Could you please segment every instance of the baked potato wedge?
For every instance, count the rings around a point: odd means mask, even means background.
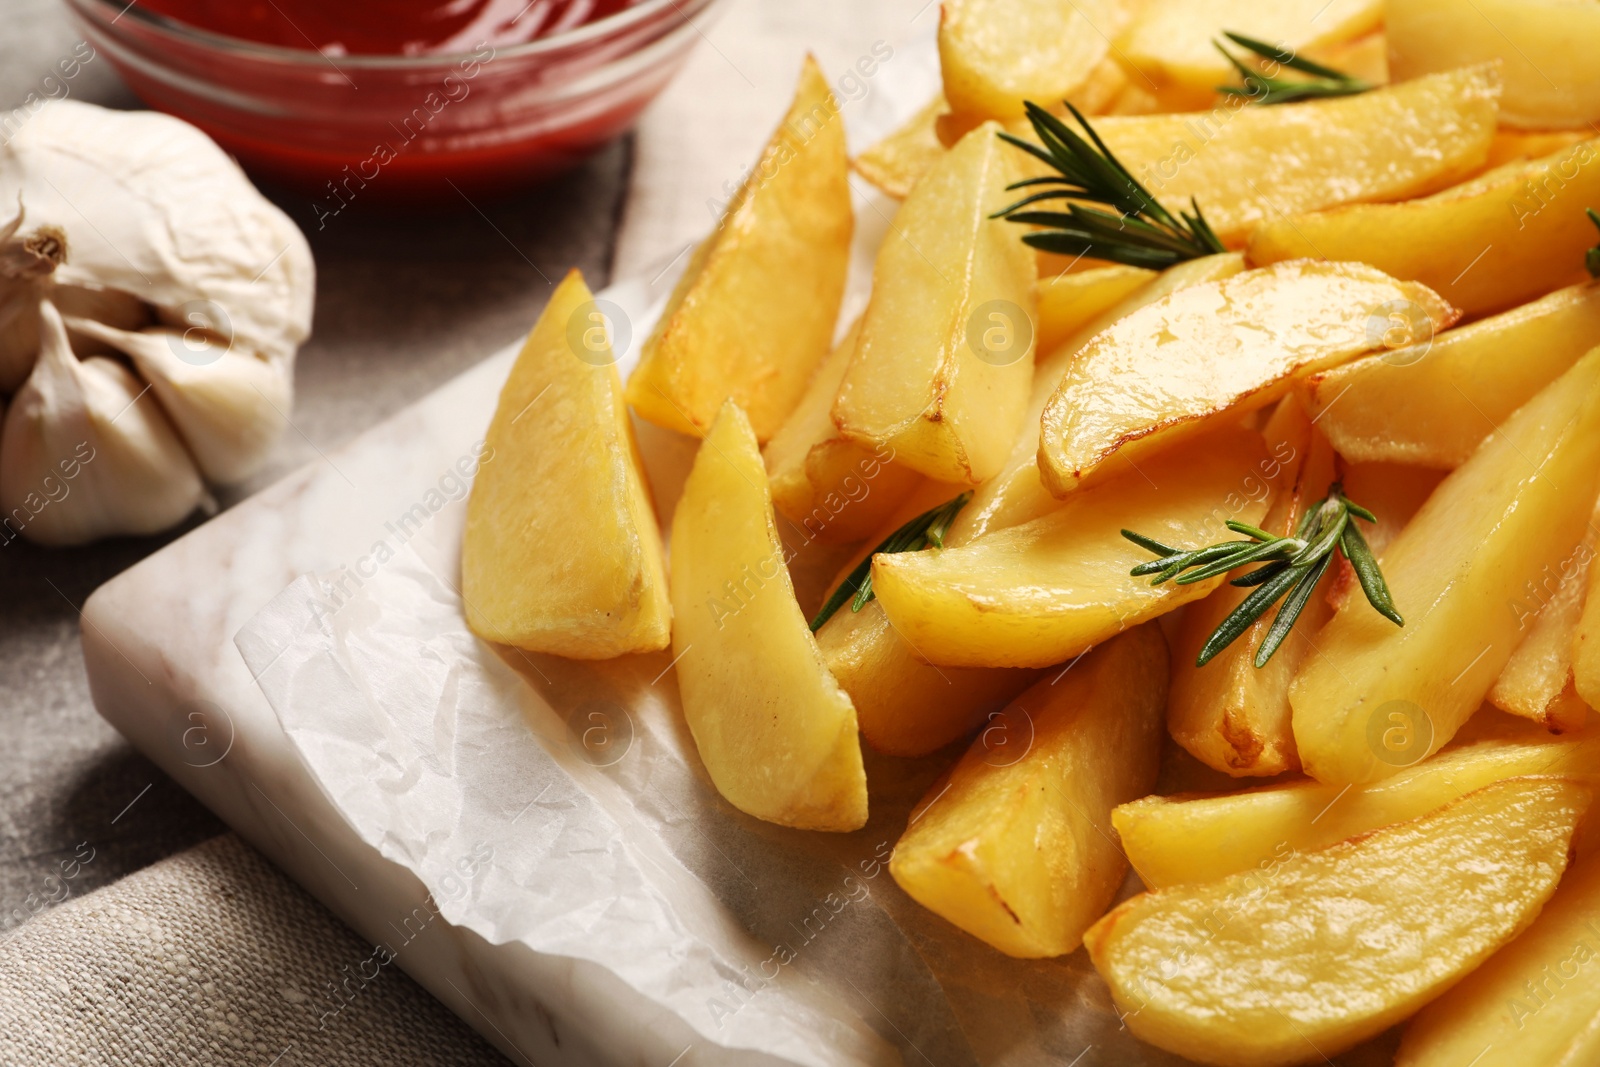
[[[1391,462],[1447,469],[1461,465],[1503,420],[1600,342],[1600,285],[1587,283],[1562,289],[1510,311],[1407,344],[1410,322],[1397,319],[1396,345],[1305,378],[1299,386],[1303,402],[1342,457],[1359,462]]]
[[[1378,517],[1375,523],[1363,522],[1360,529],[1374,557],[1379,558],[1420,509],[1445,476],[1445,472],[1391,463],[1357,463],[1343,462],[1341,466],[1341,481],[1347,498],[1362,504]],[[1340,610],[1351,596],[1363,597],[1356,575],[1343,556],[1336,559],[1334,584],[1328,589],[1327,598],[1333,610]]]
[[[1347,462],[1341,463],[1341,481],[1349,497],[1363,503],[1378,515],[1378,521],[1361,527],[1373,555],[1380,555],[1412,519],[1446,475],[1444,471],[1389,462]],[[1319,430],[1324,423],[1316,422]]]
[[[1385,33],[1380,29],[1357,38],[1324,45],[1307,47],[1299,53],[1303,57],[1340,71],[1348,76],[1375,86],[1387,85],[1391,82],[1387,59],[1387,41]]]
[[[1365,262],[1395,277],[1425,284],[1470,316],[1517,306],[1583,278],[1584,251],[1596,242],[1593,227],[1585,225],[1584,208],[1600,202],[1600,141],[1589,139],[1533,161],[1515,162],[1428,197],[1392,204],[1363,204],[1268,221],[1252,234],[1247,253],[1253,266],[1310,256]]]
[[[970,734],[1038,678],[1038,671],[1003,667],[983,668],[938,667],[926,661],[896,631],[877,600],[866,603],[860,612],[838,611],[815,635],[827,666],[856,707],[862,738],[875,750],[895,757],[925,756]]]
[[[828,671],[795,598],[754,431],[736,402],[727,401],[699,450],[675,512],[672,526],[670,586],[674,610],[673,649],[682,708],[702,761],[717,791],[737,809],[764,820],[801,829],[849,831],[864,825],[867,815],[867,793],[855,709]]]
[[[1575,688],[1573,654],[1589,588],[1589,572],[1595,555],[1596,535],[1600,528],[1600,511],[1592,514],[1579,544],[1560,563],[1557,569],[1545,574],[1512,603],[1522,637],[1488,694],[1488,701],[1505,712],[1534,720],[1557,734],[1582,728],[1590,710]]]
[[[1208,222],[1229,247],[1242,247],[1257,227],[1274,220],[1351,204],[1396,201],[1438,192],[1482,171],[1495,138],[1499,81],[1495,67],[1486,65],[1428,76],[1351,97],[1306,102],[1290,107],[1254,107],[1243,97],[1226,97],[1203,113],[1171,113],[1145,92],[1145,80],[1136,74],[1118,99],[1108,102],[1110,113],[1094,120],[1093,127],[1122,163],[1169,211],[1191,210],[1191,198],[1201,204]],[[1009,132],[1033,140],[1033,129],[1024,119],[1007,121]],[[1042,174],[1034,160],[1019,156],[1026,177]],[[918,174],[907,167],[897,184],[908,190]],[[947,114],[933,120],[947,128],[955,116]],[[1211,51],[1210,37],[1195,38]],[[924,159],[920,152],[905,159]]]
[[[1228,517],[1257,524],[1266,511],[1265,499],[1250,499],[1240,488],[1266,457],[1261,435],[1229,426],[1191,448],[1165,452],[1122,477],[1077,495],[1051,513],[1025,524],[992,532],[960,546],[874,557],[872,576],[877,597],[895,628],[917,652],[939,666],[1043,667],[1066,661],[1119,632],[1207,595],[1221,579],[1155,587],[1128,574],[1149,555],[1122,537],[1121,530],[1132,529],[1167,544],[1200,544],[1214,538]]]
[[[1216,282],[1183,288],[1119,321],[1090,342],[1072,359],[1043,412],[1038,460],[1041,481],[1052,494],[1062,498],[1099,478],[1124,473],[1151,454],[1227,420],[1233,420],[1283,397],[1297,376],[1326,369],[1376,347],[1387,308],[1402,307],[1434,329],[1453,323],[1457,313],[1425,286],[1395,280],[1364,264],[1299,260],[1245,273]]]
[[[1107,312],[1150,284],[1159,275],[1151,270],[1118,264],[1113,264],[1084,271],[1062,273],[1040,278],[1037,290],[1038,323],[1036,345],[1041,358]],[[1042,365],[1041,361],[1035,372],[1036,377]]]
[[[1394,201],[1431,193],[1458,183],[1481,170],[1496,128],[1498,81],[1494,67],[1482,66],[1439,74],[1353,96],[1272,107],[1249,106],[1245,97],[1230,97],[1208,112],[1099,117],[1093,129],[1126,167],[1169,211],[1190,210],[1193,197],[1218,235],[1230,248],[1244,245],[1256,227],[1278,218],[1355,203]],[[1009,123],[1010,132],[1033,140],[1033,130],[1025,123]],[[1043,166],[1024,156],[1027,176],[1039,176]],[[1210,49],[1210,38],[1197,38]]]
[[[578,271],[571,271],[557,287],[513,364],[489,427],[468,504],[462,551],[461,592],[469,628],[487,640],[576,659],[599,659],[666,648],[672,618],[660,534],[610,345],[591,294]],[[575,348],[570,339],[573,320],[582,322],[593,347]]]
[[[804,538],[843,543],[863,538],[878,529],[923,479],[919,474],[895,463],[893,453],[887,446],[869,447],[841,438],[831,416],[832,403],[855,348],[860,325],[859,318],[815,373],[796,407],[762,451],[775,509],[803,532]]]
[[[941,4],[938,44],[944,91],[953,118],[969,127],[988,119],[1003,121],[1024,115],[1024,101],[1031,100],[1053,107],[1074,94],[1110,54],[1110,44],[1130,20],[1129,3],[1124,0],[946,0]]]
[[[877,600],[870,600],[857,612],[843,606],[815,634],[830,671],[855,704],[862,738],[877,751],[900,757],[923,756],[970,735],[1039,677],[1038,671],[1025,669],[939,667],[927,662],[895,631]],[[956,495],[958,488],[924,480],[842,567],[829,592],[848,577],[866,556],[902,525]]]
[[[1148,0],[1118,43],[1117,56],[1136,71],[1134,82],[1150,89],[1168,111],[1194,111],[1217,103],[1217,87],[1237,83],[1238,75],[1212,44],[1227,31],[1241,32],[1295,52],[1351,41],[1383,25],[1383,2],[1375,0]]]
[[[944,483],[976,484],[998,472],[1023,417],[1033,369],[1035,259],[1007,222],[990,216],[1004,204],[1017,153],[995,137],[998,127],[991,125],[974,130],[928,171],[901,206],[876,257],[873,288],[854,355],[839,387],[832,414],[844,436],[870,446],[889,445],[900,463]]]
[[[1595,917],[1600,914],[1600,859],[1590,858],[1573,866],[1531,926],[1452,989],[1426,1007],[1406,1026],[1394,1067],[1448,1067],[1471,1063],[1475,1067],[1521,1067],[1536,1063],[1548,1067],[1583,1067],[1600,1061],[1600,982],[1594,981],[1595,958],[1600,955],[1600,931]]]
[[[1348,603],[1316,637],[1321,654],[1306,662],[1290,691],[1295,739],[1304,770],[1321,781],[1343,784],[1385,777],[1439,749],[1476,709],[1504,668],[1522,634],[1511,604],[1549,571],[1556,572],[1584,535],[1600,483],[1600,349],[1596,349],[1511,416],[1468,460],[1441,483],[1408,526],[1383,552],[1382,571],[1405,626],[1397,626],[1359,603]]]
[[[1575,694],[1590,708],[1600,707],[1600,567],[1593,566],[1591,558],[1588,568],[1586,593],[1571,645],[1572,673]],[[1561,562],[1568,567],[1582,559],[1583,552],[1576,552]],[[1596,532],[1593,517],[1586,533],[1592,538]],[[1548,575],[1540,574],[1541,583]]]
[[[1496,132],[1484,165],[1485,173],[1512,162],[1539,159],[1588,139],[1592,131],[1586,129],[1570,130],[1521,130],[1502,126]]]
[[[1119,905],[1086,933],[1085,946],[1131,1032],[1154,1045],[1207,1063],[1251,1067],[1321,1062],[1401,1021],[1471,971],[1531,924],[1562,878],[1577,823],[1590,802],[1591,788],[1568,778],[1516,778],[1469,793],[1434,812],[1312,853],[1293,853],[1265,868],[1231,875],[1219,881],[1148,892]]]
[[[1419,817],[1481,787],[1513,777],[1552,776],[1600,780],[1600,738],[1580,735],[1555,738],[1529,727],[1519,736],[1458,743],[1388,779],[1347,787],[1300,779],[1235,792],[1206,795],[1150,796],[1119,806],[1112,816],[1115,829],[1133,867],[1148,888],[1213,882],[1240,872],[1266,870],[1290,854],[1311,853],[1391,824]]]
[[[1253,660],[1273,620],[1269,612],[1202,667],[1195,662],[1206,640],[1251,591],[1225,584],[1186,611],[1173,641],[1172,685],[1167,722],[1172,738],[1208,766],[1237,777],[1267,777],[1298,769],[1287,693],[1300,664],[1312,653],[1312,636],[1333,611],[1324,594],[1334,577],[1326,574],[1290,634],[1266,665],[1257,669]],[[1263,430],[1270,459],[1246,484],[1246,492],[1270,496],[1271,502],[1261,528],[1280,535],[1291,535],[1307,512],[1323,500],[1335,476],[1335,455],[1292,395],[1283,399]]]
[[[1118,804],[1150,791],[1158,773],[1166,679],[1166,645],[1157,626],[1146,623],[1112,639],[1088,653],[1063,674],[1040,681],[994,717],[953,769],[930,789],[895,848],[889,871],[906,894],[957,926],[1011,956],[1029,958],[1058,956],[1077,949],[1084,931],[1106,910],[1123,882],[1127,862],[1110,834],[1110,812]]]
[[[1504,92],[1501,121],[1509,126],[1540,130],[1589,127],[1600,118],[1600,85],[1593,75],[1593,42],[1600,39],[1600,11],[1585,3],[1564,3],[1559,0],[1474,0],[1466,7],[1447,0],[1386,0],[1386,18],[1391,68],[1396,79],[1408,79],[1491,60],[1503,63]]]
[[[843,119],[820,67],[808,55],[790,109],[714,230],[697,248],[641,352],[641,360],[628,381],[627,399],[639,415],[655,424],[693,436],[703,435],[727,398],[734,398],[746,412],[761,442],[776,433],[801,396],[812,373],[828,354],[845,286],[854,223]]]
[[[897,199],[904,199],[924,172],[946,153],[946,147],[939,138],[936,127],[939,117],[948,112],[949,106],[941,92],[920,109],[897,130],[870,146],[855,157],[853,165],[858,174],[886,194]]]

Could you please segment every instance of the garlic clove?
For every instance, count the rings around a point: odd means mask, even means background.
[[[121,291],[96,287],[56,284],[49,291],[49,298],[67,322],[75,318],[87,318],[121,330],[139,330],[153,322],[152,309],[137,297]],[[74,346],[79,355],[97,354]]]
[[[0,535],[7,541],[19,535],[40,544],[73,546],[114,534],[153,534],[182,520],[206,499],[200,473],[162,409],[134,374],[116,361],[99,356],[80,361],[72,352],[61,314],[46,299],[38,307],[40,341],[36,366],[9,406],[0,433]]]
[[[0,278],[0,394],[13,394],[27,378],[34,365],[38,348],[38,286],[31,282]]]
[[[233,347],[230,341],[196,329],[182,331],[156,326],[142,331],[121,330],[91,319],[66,318],[67,329],[125,353],[153,390],[207,480],[224,485],[241,481],[260,468],[285,425],[292,392],[287,367],[279,367]]]

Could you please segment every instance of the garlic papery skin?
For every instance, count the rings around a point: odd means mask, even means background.
[[[117,500],[76,526],[40,511],[11,526],[30,539],[60,542],[121,533],[152,533],[152,513],[179,522],[205,493],[194,477],[225,486],[259,471],[288,420],[295,354],[310,329],[315,270],[307,242],[292,220],[258,192],[235,163],[201,131],[178,118],[151,112],[121,112],[61,99],[45,103],[0,144],[0,394],[12,394],[11,406],[37,412],[76,411],[72,404],[41,404],[46,387],[61,395],[70,379],[90,399],[132,388],[140,412],[135,488],[151,499],[148,507]],[[14,469],[45,462],[38,447],[15,463],[7,453],[13,434],[10,417],[0,441],[1,502],[15,507],[17,495],[35,491]],[[73,324],[68,339],[78,360],[41,369],[48,348],[42,302]],[[170,455],[179,457],[168,485],[140,463]],[[23,442],[52,430],[40,427],[14,437]]]
[[[69,317],[64,320],[70,333],[89,337],[128,356],[180,434],[207,481],[225,484],[241,481],[259,469],[285,425],[293,394],[287,372],[254,355],[238,352],[227,340],[197,329],[181,331],[159,326],[136,332],[117,329],[89,319]]]
[[[276,361],[289,359],[310,330],[315,275],[308,244],[292,221],[259,193],[227,154],[196,127],[163,113],[115,111],[71,100],[54,100],[42,105],[0,150],[0,204],[22,203],[26,211],[25,233],[46,225],[59,228],[69,236],[68,255],[53,277],[56,283],[122,291],[153,307],[161,321],[180,328],[190,327],[191,308],[209,303],[228,317],[227,334],[239,348]]]
[[[14,393],[31,371],[38,345],[37,307],[40,293],[66,255],[66,235],[57,227],[45,227],[27,233],[21,232],[26,212],[19,202],[15,215],[0,226],[0,392]]]
[[[117,534],[152,534],[180,522],[206,499],[204,484],[181,439],[144,382],[117,361],[97,356],[81,360],[72,352],[62,316],[47,299],[38,307],[39,351],[32,373],[8,405],[0,435],[0,534],[7,543],[20,534],[39,544],[74,545]]]

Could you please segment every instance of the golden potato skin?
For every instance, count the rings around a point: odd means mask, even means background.
[[[1582,257],[1596,235],[1578,224],[1586,206],[1600,202],[1600,141],[1590,140],[1571,145],[1537,160],[1514,162],[1429,197],[1390,204],[1363,204],[1269,221],[1253,233],[1247,251],[1253,266],[1310,256],[1365,262],[1399,279],[1421,282],[1470,316],[1505,310],[1585,278]]]
[[[867,446],[842,438],[831,418],[832,404],[859,337],[859,318],[813,375],[797,405],[762,451],[775,508],[808,538],[836,544],[865,538],[879,528],[924,479],[920,474],[894,462],[894,451],[886,445]]]
[[[1147,0],[1118,43],[1117,56],[1136,71],[1133,83],[1151,90],[1167,111],[1192,111],[1216,104],[1218,85],[1238,84],[1238,75],[1210,43],[1235,30],[1298,52],[1343,44],[1382,26],[1384,4],[1375,0]]]
[[[1222,579],[1156,587],[1130,576],[1129,569],[1151,557],[1121,536],[1126,527],[1167,544],[1200,545],[1216,540],[1228,518],[1257,524],[1266,511],[1266,500],[1248,498],[1242,487],[1266,456],[1259,433],[1230,426],[1188,448],[1166,451],[1123,476],[1082,492],[1044,517],[941,550],[875,556],[872,571],[875,592],[891,622],[913,648],[939,666],[1044,667],[1065,661],[1129,627],[1157,617],[1210,592]]]
[[[1511,605],[1548,571],[1557,573],[1584,533],[1600,480],[1600,352],[1597,348],[1521,408],[1430,496],[1414,519],[1383,552],[1381,569],[1405,626],[1396,626],[1353,597],[1316,638],[1322,654],[1307,662],[1290,691],[1295,739],[1304,770],[1321,781],[1342,784],[1385,778],[1441,747],[1479,706],[1522,636]]]
[[[1136,267],[1114,264],[1083,271],[1056,274],[1040,280],[1038,287],[1038,349],[1041,355],[1050,352],[1111,309],[1125,303],[1127,299],[1148,286],[1158,276],[1157,272]]]
[[[1500,61],[1504,83],[1501,121],[1508,126],[1538,130],[1591,127],[1600,117],[1600,85],[1594,77],[1593,44],[1600,36],[1600,11],[1588,4],[1541,0],[1475,0],[1466,8],[1450,0],[1386,0],[1386,18],[1392,73],[1398,81],[1488,61]]]
[[[1493,429],[1600,342],[1600,285],[1585,283],[1560,290],[1512,310],[1409,343],[1411,322],[1396,322],[1395,345],[1303,379],[1297,388],[1309,411],[1343,457],[1354,462],[1389,462],[1451,470],[1467,460]]]
[[[627,386],[628,401],[640,416],[660,426],[701,437],[727,397],[740,402],[762,442],[771,438],[798,401],[814,369],[828,354],[844,289],[854,226],[843,121],[822,71],[808,55],[791,108],[714,231],[697,248],[648,340]]]
[[[1062,498],[1102,476],[1127,471],[1127,461],[1137,465],[1151,453],[1278,400],[1291,389],[1295,376],[1335,366],[1377,346],[1385,308],[1403,306],[1436,330],[1452,323],[1458,314],[1425,286],[1395,280],[1364,264],[1295,260],[1201,285],[1185,287],[1123,319],[1096,337],[1072,359],[1042,414],[1038,460],[1041,481],[1052,494]]]
[[[682,708],[702,761],[715,787],[732,805],[759,819],[801,829],[849,831],[864,825],[867,815],[867,792],[854,708],[828,671],[795,598],[754,432],[738,404],[728,401],[702,444],[675,512],[672,527],[670,586],[675,615],[673,649]]]
[[[1105,642],[1058,675],[1044,678],[994,718],[948,775],[932,787],[896,847],[889,867],[897,883],[924,906],[1008,955],[1029,958],[1055,956],[1075,950],[1088,927],[1112,901],[1126,874],[1126,861],[1110,834],[1110,811],[1117,804],[1148,792],[1155,784],[1160,758],[1162,715],[1166,692],[1166,646],[1158,627],[1147,623]]]
[[[1016,151],[996,138],[997,127],[988,124],[971,132],[925,174],[897,212],[877,255],[872,292],[854,356],[839,387],[832,414],[844,437],[869,445],[888,445],[902,464],[936,480],[956,484],[976,484],[993,476],[1000,468],[1023,419],[1033,372],[1036,268],[1033,251],[1019,240],[1014,225],[990,216],[1015,196],[1004,189],[1014,176]]]
[[[1202,1062],[1233,1067],[1285,1067],[1337,1054],[1403,1020],[1528,927],[1562,878],[1575,828],[1591,799],[1591,788],[1566,778],[1519,778],[1492,784],[1429,814],[1311,853],[1291,853],[1270,865],[1205,884],[1176,887],[1135,896],[1101,919],[1085,936],[1085,945],[1130,1030],[1144,1041]]]
[[[1484,165],[1484,171],[1488,172],[1512,162],[1536,159],[1553,153],[1587,139],[1586,130],[1522,130],[1501,126],[1496,132]]]
[[[1589,588],[1589,574],[1595,553],[1596,532],[1600,530],[1600,513],[1592,514],[1579,544],[1562,560],[1558,570],[1544,575],[1528,594],[1511,605],[1523,636],[1487,695],[1489,702],[1504,711],[1542,724],[1556,734],[1583,729],[1591,709],[1577,692],[1573,669],[1573,654]]]
[[[1582,608],[1573,636],[1570,650],[1572,678],[1575,695],[1591,708],[1600,707],[1600,566],[1594,566],[1592,559],[1588,568],[1586,589]],[[1576,553],[1567,560],[1576,561]]]
[[[1556,893],[1527,930],[1452,989],[1426,1007],[1407,1025],[1394,1067],[1450,1067],[1470,1063],[1477,1067],[1523,1067],[1534,1063],[1551,1067],[1585,1067],[1600,1061],[1600,984],[1593,973],[1600,965],[1600,860],[1590,857],[1568,871]]]
[[[947,151],[936,131],[937,119],[948,111],[948,104],[941,92],[916,113],[900,128],[860,153],[852,162],[856,172],[886,194],[897,199],[905,199],[920,176]]]
[[[956,668],[931,665],[897,632],[875,599],[856,612],[847,603],[816,632],[816,639],[829,669],[855,705],[862,738],[877,751],[900,757],[922,757],[970,735],[1040,676],[1036,670],[1004,668]],[[830,593],[884,540],[911,519],[952,499],[961,488],[924,480],[863,542],[855,554],[841,566]]]
[[[1040,675],[1036,670],[1009,668],[973,668],[939,667],[927,662],[897,633],[878,603],[872,600],[857,614],[843,608],[818,631],[817,640],[829,669],[856,707],[862,738],[877,751],[899,757],[923,757],[971,734]]]
[[[1492,64],[1428,76],[1354,96],[1271,107],[1254,106],[1244,97],[1230,97],[1207,112],[1105,116],[1093,120],[1094,128],[1114,154],[1169,211],[1191,210],[1190,198],[1198,202],[1212,227],[1228,248],[1242,247],[1256,228],[1279,218],[1351,204],[1396,201],[1432,193],[1462,181],[1482,168],[1496,130],[1499,78]],[[1013,133],[1032,140],[1031,125],[1014,121],[1006,127]],[[1043,164],[1023,156],[1029,178],[1045,173]],[[1210,36],[1194,39],[1209,49]]]
[[[1110,43],[1128,21],[1131,5],[1123,0],[946,0],[941,4],[938,43],[945,95],[955,118],[969,126],[988,119],[1003,120],[1023,115],[1025,100],[1053,107],[1076,92],[1110,51]]]
[[[524,344],[504,385],[486,436],[482,461],[469,498],[462,552],[462,596],[469,627],[486,640],[578,659],[601,659],[664,648],[668,644],[671,615],[660,535],[612,353],[602,331],[581,354],[571,344],[572,322],[594,312],[593,297],[578,271],[571,271],[560,284]]]
[[[1313,852],[1391,824],[1419,817],[1479,788],[1508,778],[1538,774],[1593,779],[1600,775],[1600,736],[1554,737],[1525,725],[1522,734],[1456,743],[1431,758],[1382,781],[1346,787],[1299,779],[1226,794],[1149,796],[1118,807],[1112,818],[1134,869],[1149,888],[1212,882],[1239,872],[1266,868],[1288,852]]]

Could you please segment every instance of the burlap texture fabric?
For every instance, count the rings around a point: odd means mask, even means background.
[[[366,943],[237,836],[227,833],[81,898],[72,899],[22,925],[0,947],[0,1063],[8,1067],[213,1067],[236,1064],[281,1067],[480,1067],[508,1062],[392,963],[381,966]]]

